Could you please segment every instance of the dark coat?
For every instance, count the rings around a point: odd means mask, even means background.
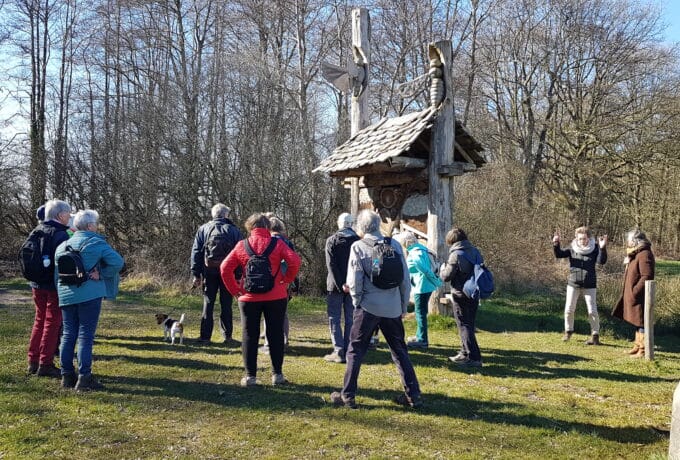
[[[49,269],[51,273],[54,273],[55,261],[55,253],[58,246],[63,242],[69,239],[69,236],[67,232],[68,226],[64,225],[57,221],[50,220],[38,225],[36,228],[43,228],[46,235],[49,235],[49,242],[45,241],[49,246],[50,265]],[[32,288],[42,289],[55,291],[57,288],[54,281],[54,276],[52,275],[47,282],[38,284],[39,283],[31,282],[30,284]]]
[[[612,313],[612,316],[619,318],[637,327],[644,327],[645,280],[654,280],[655,266],[655,258],[649,246],[644,246],[639,250],[629,255],[630,261],[625,271],[624,278],[623,292]]]
[[[339,231],[327,238],[325,246],[325,255],[327,271],[327,292],[334,292],[343,293],[342,285],[346,284],[348,263],[352,244],[360,239],[358,235],[350,228],[346,228]]]
[[[233,247],[243,239],[241,232],[229,218],[217,218],[202,225],[198,230],[195,236],[192,248],[190,262],[190,269],[193,276],[197,277],[208,274],[219,275],[219,268],[206,268],[204,259],[205,253],[205,245],[211,230],[217,225],[229,225],[228,232],[231,237]]]
[[[449,249],[448,261],[441,267],[439,275],[440,279],[445,282],[450,282],[451,286],[451,293],[454,298],[462,298],[467,296],[463,292],[463,287],[465,283],[470,277],[474,269],[474,265],[464,257],[460,256],[458,251],[463,251],[470,260],[476,260],[479,253],[478,249],[471,244],[469,240],[464,240],[454,243]]]
[[[580,254],[571,248],[561,249],[558,245],[554,245],[554,253],[556,258],[569,258],[570,270],[568,281],[568,285],[573,287],[589,289],[596,288],[596,264],[604,265],[607,260],[607,254],[606,247],[601,249],[596,243],[593,250],[587,254]]]

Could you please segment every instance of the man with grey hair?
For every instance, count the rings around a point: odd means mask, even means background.
[[[345,356],[349,342],[349,334],[352,327],[354,307],[348,286],[346,282],[349,257],[352,244],[360,239],[356,232],[352,229],[353,219],[352,215],[348,213],[341,213],[337,221],[338,231],[326,239],[325,250],[326,266],[328,271],[327,280],[327,310],[331,340],[333,345],[333,352],[323,357],[327,362],[343,363],[347,362]],[[344,334],[340,319],[344,314]]]
[[[233,327],[232,298],[222,281],[219,271],[220,265],[235,246],[237,242],[243,239],[241,232],[229,218],[230,208],[220,202],[212,207],[211,213],[213,219],[199,227],[194,239],[191,256],[191,265],[192,283],[195,288],[203,284],[204,301],[200,329],[199,343],[210,344],[214,325],[213,312],[218,290],[220,294],[220,327],[224,343],[228,345],[236,344],[232,339]]]
[[[407,266],[399,243],[381,234],[380,229],[381,218],[378,214],[369,210],[363,210],[358,216],[356,230],[362,239],[351,245],[347,277],[347,283],[355,306],[349,346],[346,356],[347,363],[342,391],[330,394],[332,404],[356,408],[355,398],[359,373],[362,361],[368,349],[371,336],[376,327],[381,330],[389,346],[392,358],[398,369],[405,392],[395,398],[395,403],[416,408],[422,406],[422,400],[419,384],[407,350],[402,315],[406,314],[410,291],[410,284]]]
[[[44,222],[40,223],[30,234],[20,253],[20,259],[23,274],[30,281],[35,305],[35,317],[29,344],[27,373],[56,378],[60,377],[60,370],[54,366],[54,358],[62,322],[62,312],[59,306],[57,290],[54,279],[55,253],[58,246],[69,238],[67,232],[71,209],[70,205],[63,201],[54,199],[47,202],[44,206]],[[36,242],[34,256],[29,258],[31,251],[27,245],[32,239]]]

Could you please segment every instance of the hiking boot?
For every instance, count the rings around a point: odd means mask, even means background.
[[[601,345],[599,338],[599,334],[592,334],[590,338],[585,342],[588,345]]]
[[[338,406],[344,406],[352,409],[356,409],[357,407],[356,403],[354,398],[349,398],[347,399],[343,398],[340,392],[332,392],[330,396],[330,400],[333,405]]]
[[[95,378],[93,374],[89,374],[87,375],[81,375],[79,376],[75,385],[75,390],[81,392],[79,391],[84,391],[99,390],[104,389],[104,386]]]
[[[64,388],[66,388],[70,389],[75,387],[77,380],[77,376],[75,372],[69,372],[71,373],[66,373],[62,375],[61,386]]]
[[[323,359],[327,362],[340,363],[346,363],[345,353],[341,350],[337,350],[330,353],[332,354],[325,355]]]
[[[565,331],[563,337],[562,336],[562,341],[565,342],[569,341],[572,336],[573,332],[574,331]]]
[[[37,362],[29,362],[27,368],[27,374],[32,375],[30,374],[34,374],[37,372],[39,365],[39,363]]]
[[[466,356],[465,359],[453,360],[457,357],[453,357],[449,358],[452,362],[462,367],[471,367],[478,368],[482,367],[482,362],[479,360],[473,360]]]
[[[469,361],[469,359],[467,355],[460,351],[457,355],[450,357],[449,358],[450,362],[457,363]]]
[[[410,340],[405,344],[410,348],[428,348],[429,344],[426,342],[418,340]]]
[[[413,398],[410,397],[404,393],[403,393],[395,397],[393,401],[397,404],[402,405],[407,407],[418,408],[423,406],[422,396],[419,395]]]
[[[42,364],[38,366],[36,373],[37,376],[55,378],[61,378],[61,371],[52,364]]]
[[[259,384],[255,376],[246,376],[241,379],[240,383],[241,387],[253,387]]]
[[[277,374],[273,374],[272,377],[272,385],[283,385],[289,383],[289,381],[284,377],[285,376],[281,373]]]

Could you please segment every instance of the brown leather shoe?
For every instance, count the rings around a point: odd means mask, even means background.
[[[599,338],[599,334],[592,334],[591,336],[586,342],[587,345],[601,345]]]

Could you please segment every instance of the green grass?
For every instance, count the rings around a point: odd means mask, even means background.
[[[96,343],[94,369],[107,389],[83,395],[60,389],[58,381],[25,376],[25,354],[33,316],[29,290],[16,280],[0,282],[0,320],[3,345],[0,349],[0,458],[509,458],[665,458],[669,440],[652,427],[668,429],[673,391],[680,375],[680,339],[675,335],[657,336],[656,361],[633,360],[622,353],[630,344],[604,330],[602,347],[584,346],[587,325],[582,304],[577,309],[577,333],[569,344],[560,341],[562,297],[499,295],[483,304],[478,317],[479,339],[485,367],[470,372],[447,362],[459,342],[452,318],[431,317],[430,350],[411,353],[424,394],[425,408],[416,412],[390,403],[400,390],[398,375],[385,345],[368,354],[359,379],[358,410],[330,407],[327,395],[340,387],[345,366],[325,362],[320,358],[330,350],[323,299],[295,298],[290,305],[291,347],[283,368],[292,385],[282,387],[270,386],[268,356],[259,357],[261,387],[244,390],[237,385],[243,374],[241,351],[220,346],[198,347],[190,339],[186,345],[172,347],[162,341],[162,333],[154,321],[154,312],[187,313],[189,338],[198,336],[201,298],[185,291],[168,291],[142,283],[125,283],[119,301],[104,304]],[[416,323],[411,318],[405,321],[407,334],[413,335]],[[235,308],[235,329],[239,331],[238,314]]]

